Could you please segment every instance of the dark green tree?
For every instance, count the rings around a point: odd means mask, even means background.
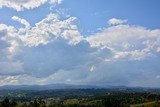
[[[17,101],[16,103],[13,99],[10,103],[10,107],[16,107],[17,103]]]
[[[1,107],[10,107],[10,103],[8,98],[6,97],[1,103]]]

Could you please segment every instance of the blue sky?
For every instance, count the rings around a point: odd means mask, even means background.
[[[135,1],[127,0],[118,1],[116,0],[38,0],[40,1],[32,0],[0,0],[0,77],[0,85],[17,85],[26,84],[30,85],[35,84],[48,84],[61,83],[72,84],[103,85],[107,85],[120,86],[118,85],[131,86],[160,87],[160,68],[158,64],[160,63],[160,26],[159,22],[160,18],[159,11],[160,0],[133,0]]]
[[[154,1],[148,0],[149,1],[144,0],[138,1],[139,0],[134,1],[126,0],[120,1],[120,2],[116,0],[99,0],[101,1],[93,0],[85,0],[85,4],[83,0],[74,1],[76,0],[67,0],[62,3],[58,5],[54,6],[53,10],[49,9],[51,5],[47,4],[45,4],[39,7],[32,10],[27,10],[18,12],[15,10],[8,8],[5,7],[0,10],[1,20],[0,18],[1,23],[13,24],[17,24],[19,23],[14,23],[11,19],[12,16],[16,15],[27,20],[28,21],[33,25],[41,20],[46,17],[46,15],[50,13],[51,12],[62,11],[66,11],[63,13],[73,16],[77,17],[79,22],[79,26],[82,32],[82,33],[86,34],[87,33],[94,32],[99,28],[106,27],[107,25],[107,20],[108,20],[114,17],[122,19],[127,19],[129,24],[132,24],[144,26],[148,28],[155,29],[159,27],[160,27],[159,23],[160,15],[158,15],[160,1],[158,0],[152,0]]]

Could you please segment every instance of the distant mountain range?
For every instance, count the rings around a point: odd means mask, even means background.
[[[81,85],[65,84],[51,84],[47,85],[10,85],[0,86],[0,90],[45,90],[60,89],[93,89],[91,88],[98,89],[103,89],[101,88],[110,89],[128,89],[126,88],[135,89],[147,90],[150,89],[154,89],[156,88],[152,88],[144,87],[146,88],[142,87],[135,87],[119,86],[108,86],[110,85],[105,86],[101,86],[87,85]]]
[[[0,90],[44,90],[59,89],[83,89],[94,88],[96,89],[101,88],[105,88],[103,87],[98,86],[84,85],[79,85],[65,84],[51,84],[47,85],[10,85],[0,86]]]

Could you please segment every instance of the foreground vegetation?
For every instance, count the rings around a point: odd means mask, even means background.
[[[160,92],[154,91],[140,91],[134,90],[130,91],[122,89],[115,89],[117,90],[112,89],[108,90],[109,89],[74,89],[70,90],[56,90],[36,91],[21,91],[23,90],[17,91],[19,90],[13,91],[4,91],[4,93],[2,93],[8,97],[1,96],[0,107],[160,107]]]
[[[135,104],[129,106],[131,107],[160,107],[160,102],[152,101],[153,102],[148,102],[139,104]]]

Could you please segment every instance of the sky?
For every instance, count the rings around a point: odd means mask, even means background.
[[[39,84],[37,85],[52,84],[65,84],[88,85],[108,86],[155,87],[160,87],[160,17],[159,13],[160,7],[160,1],[158,0],[104,0],[0,0],[0,85],[32,85]]]

